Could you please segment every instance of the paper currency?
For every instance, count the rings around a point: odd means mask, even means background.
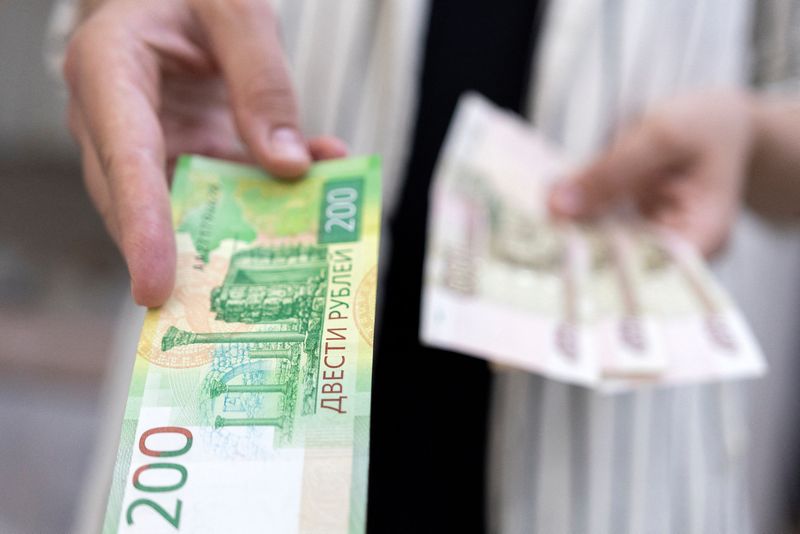
[[[148,312],[139,343],[104,525],[104,532],[299,533],[363,532],[365,528],[373,330],[380,214],[380,170],[378,158],[359,158],[316,164],[304,180],[290,185],[270,178],[253,168],[197,157],[184,157],[178,164],[171,197],[178,252],[177,282],[172,297],[162,308]]]
[[[493,119],[494,110],[474,96],[463,103],[452,125],[434,179],[423,298],[422,339],[428,343],[488,358],[494,361],[576,383],[592,383],[598,375],[598,360],[584,324],[589,312],[586,301],[587,249],[572,227],[547,224],[542,201],[548,183],[557,178],[564,165],[541,138],[519,135],[516,121]]]
[[[611,390],[626,389],[644,383],[687,383],[757,375],[765,370],[764,360],[744,320],[693,249],[673,235],[635,220],[608,220],[591,227],[552,221],[547,215],[546,194],[552,183],[568,174],[570,162],[540,134],[511,114],[498,109],[477,95],[469,95],[459,104],[434,177],[423,295],[421,337],[429,344],[482,357],[499,364],[520,368],[559,380]]]
[[[618,376],[634,375],[646,377],[664,371],[666,364],[663,343],[658,338],[658,325],[656,315],[663,307],[663,278],[656,275],[670,264],[652,248],[647,246],[639,233],[633,233],[620,224],[607,222],[596,230],[587,232],[588,241],[595,243],[593,250],[590,297],[594,305],[594,321],[592,325],[597,343],[604,347],[601,367],[605,376]]]

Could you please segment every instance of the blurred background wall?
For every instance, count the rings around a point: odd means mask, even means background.
[[[92,451],[99,415],[97,400],[118,308],[127,291],[127,280],[123,266],[83,192],[78,157],[63,121],[63,97],[56,82],[44,65],[43,45],[52,3],[48,0],[0,0],[0,534],[68,532]]]

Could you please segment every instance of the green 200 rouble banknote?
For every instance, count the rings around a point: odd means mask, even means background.
[[[281,183],[250,167],[197,157],[180,159],[171,195],[178,254],[176,288],[165,306],[148,312],[139,342],[104,525],[104,532],[303,533],[361,532],[365,529],[373,333],[380,217],[380,163],[374,156],[316,164],[301,183]]]

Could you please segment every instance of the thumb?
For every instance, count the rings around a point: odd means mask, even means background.
[[[194,9],[210,37],[212,49],[221,68],[229,90],[232,108],[239,134],[248,146],[253,157],[267,170],[281,177],[295,177],[304,173],[312,161],[305,139],[299,131],[299,115],[294,91],[278,34],[278,25],[268,0],[241,0],[234,2],[214,0],[194,0]]]
[[[548,200],[550,211],[555,216],[580,219],[601,216],[628,198],[639,200],[652,189],[655,181],[667,172],[685,162],[690,156],[689,150],[676,142],[676,138],[655,120],[645,121],[622,133],[614,144],[587,166],[571,177],[553,186]]]

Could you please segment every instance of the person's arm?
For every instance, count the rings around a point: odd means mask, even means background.
[[[554,187],[550,200],[551,211],[557,216],[585,219],[602,215],[631,200],[643,215],[656,222],[674,229],[694,243],[705,253],[711,255],[724,245],[740,207],[744,188],[748,190],[753,203],[771,214],[800,214],[800,100],[772,100],[733,90],[719,90],[689,94],[666,101],[621,131],[614,143],[574,177]]]

